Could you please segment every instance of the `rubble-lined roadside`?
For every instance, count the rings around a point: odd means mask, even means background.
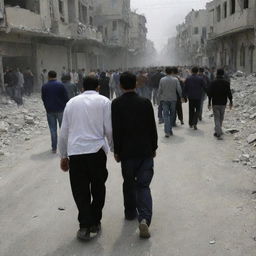
[[[35,136],[41,135],[43,130],[47,128],[47,125],[45,111],[39,94],[36,94],[29,98],[27,97],[24,98],[24,106],[18,107],[16,103],[5,98],[2,98],[0,104],[0,161],[5,157],[7,157],[11,155],[15,145],[22,144]]]
[[[227,111],[224,126],[227,130],[225,132],[233,134],[235,140],[241,153],[237,158],[232,161],[240,163],[256,169],[256,155],[255,157],[256,149],[256,75],[250,75],[246,77],[238,72],[236,76],[233,77],[231,86],[233,91],[234,101],[234,108],[231,112]]]

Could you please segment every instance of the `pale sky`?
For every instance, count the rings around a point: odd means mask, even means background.
[[[146,15],[147,21],[147,26],[149,31],[148,38],[154,42],[157,50],[161,50],[166,43],[168,38],[176,35],[176,26],[184,21],[186,14],[193,9],[200,9],[204,8],[206,4],[210,0],[131,0],[131,10],[137,10],[137,13]]]

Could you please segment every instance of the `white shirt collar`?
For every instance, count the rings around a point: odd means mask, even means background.
[[[96,91],[92,90],[86,90],[88,91],[84,91],[83,94],[100,94]]]

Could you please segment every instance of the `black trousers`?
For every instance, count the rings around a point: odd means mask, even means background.
[[[78,216],[78,220],[80,224],[80,228],[89,228],[92,226],[99,224],[102,218],[102,210],[104,206],[105,202],[106,189],[105,184],[108,176],[108,172],[106,166],[106,162],[107,160],[105,152],[101,149],[100,151],[94,154],[90,154],[71,156],[70,159],[70,179],[73,196],[77,206],[79,212]]]
[[[178,115],[178,119],[182,122],[183,122],[183,114],[182,103],[180,99],[177,100],[176,111],[176,115],[177,113],[176,117],[176,119]]]
[[[150,225],[152,217],[152,199],[150,187],[154,172],[153,167],[154,163],[153,158],[141,158],[135,159],[122,160],[121,164],[122,168],[122,173],[124,181],[123,184],[123,190],[124,202],[125,214],[126,218],[135,218],[138,214],[138,220],[139,222],[146,219],[148,225]]]
[[[197,125],[200,111],[201,104],[201,100],[199,99],[200,100],[189,99],[189,125],[192,126]]]

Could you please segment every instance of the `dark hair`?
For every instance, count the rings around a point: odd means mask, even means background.
[[[171,67],[166,67],[166,71],[165,69],[166,73],[167,74],[172,74],[173,72],[173,68]]]
[[[196,66],[191,69],[191,70],[193,74],[197,74],[199,70],[198,67],[197,68]]]
[[[131,90],[136,88],[136,76],[130,72],[125,72],[121,74],[120,79],[120,83],[123,89],[127,90]]]
[[[99,85],[99,81],[97,77],[95,76],[87,76],[84,78],[83,85],[84,90],[96,90]]]
[[[178,68],[177,67],[173,67],[172,69],[174,74],[178,74],[179,72]]]
[[[57,78],[57,73],[54,71],[49,71],[48,73],[48,77],[51,78]]]
[[[71,77],[68,73],[66,76],[65,74],[62,78],[62,82],[64,82],[71,81]]]
[[[200,67],[199,70],[200,73],[202,73],[206,70],[202,67]]]
[[[217,76],[224,76],[225,72],[224,69],[218,69],[217,72]]]

